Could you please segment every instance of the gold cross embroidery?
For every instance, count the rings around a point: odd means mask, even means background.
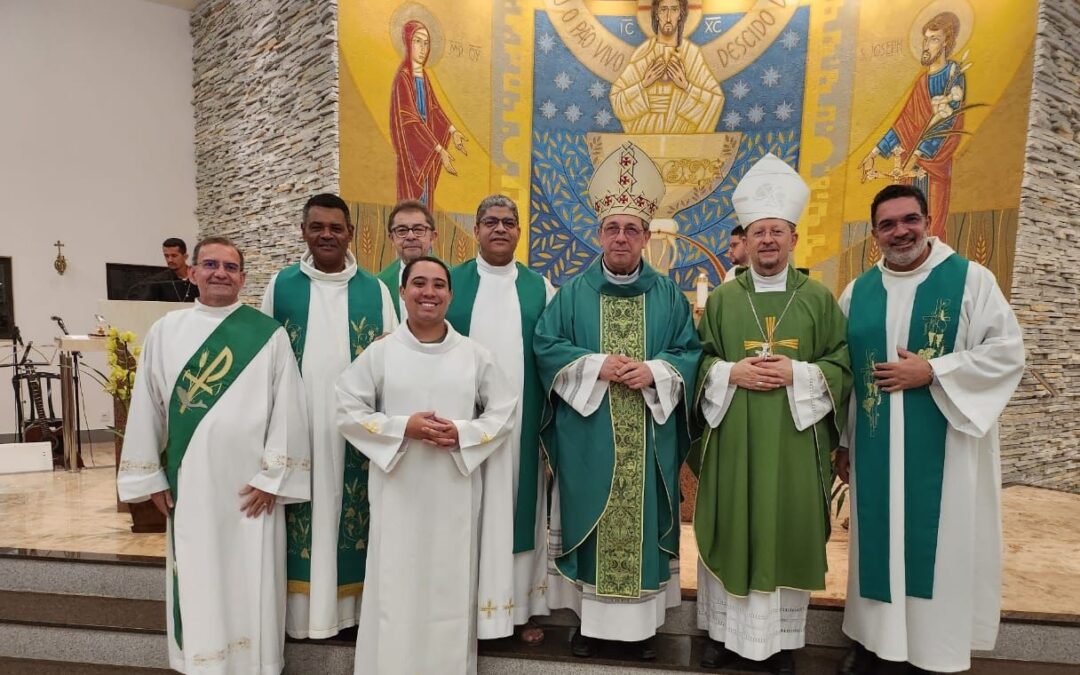
[[[481,612],[485,613],[487,619],[491,619],[493,614],[498,610],[498,607],[494,605],[490,598],[485,606],[480,607]]]
[[[752,340],[744,341],[744,350],[758,349],[757,356],[766,358],[772,356],[774,347],[785,347],[798,350],[799,342],[798,338],[780,340],[776,340],[774,335],[777,323],[776,316],[765,316],[765,342]]]
[[[510,614],[515,606],[515,605],[512,599],[508,600],[508,604],[504,605],[503,609],[504,609]]]
[[[534,590],[540,593],[540,595],[545,595],[547,590],[548,590],[548,586],[546,582],[545,582],[537,586]]]

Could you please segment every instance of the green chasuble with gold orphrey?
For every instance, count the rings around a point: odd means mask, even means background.
[[[679,469],[689,449],[688,406],[701,353],[688,302],[679,287],[643,262],[638,280],[626,285],[611,284],[605,276],[599,259],[557,293],[538,323],[534,345],[542,385],[548,396],[542,438],[559,488],[563,548],[554,561],[560,573],[572,581],[594,585],[598,596],[637,598],[644,591],[656,591],[670,578],[670,563],[679,553]],[[580,358],[593,354],[623,354],[638,360],[662,360],[675,369],[684,381],[683,401],[663,425],[656,424],[641,393],[612,382],[598,410],[584,418],[552,390],[557,376]]]
[[[721,286],[710,294],[699,328],[704,356],[699,371],[695,406],[696,430],[702,430],[688,463],[700,479],[693,523],[702,562],[732,595],[745,596],[751,591],[772,592],[781,587],[808,590],[824,589],[827,564],[824,546],[830,534],[831,451],[836,448],[845,419],[853,379],[846,344],[846,320],[835,299],[825,287],[793,268],[788,268],[786,291],[755,293],[751,274],[740,274],[735,281]],[[771,353],[819,366],[832,399],[832,411],[803,432],[796,429],[785,387],[763,392],[738,388],[719,426],[711,429],[701,417],[700,404],[707,373],[717,361],[737,362],[760,351],[763,342],[771,342]]]

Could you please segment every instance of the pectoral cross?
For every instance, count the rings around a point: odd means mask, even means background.
[[[797,338],[780,340],[775,340],[775,332],[777,324],[777,318],[774,316],[765,316],[765,341],[744,341],[744,350],[758,349],[754,354],[761,358],[768,358],[772,356],[774,347],[786,347],[792,349],[798,349],[799,341]]]

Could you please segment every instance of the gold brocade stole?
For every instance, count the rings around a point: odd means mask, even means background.
[[[646,405],[642,393],[619,383],[610,383],[608,391],[614,443],[614,469],[607,505],[597,524],[596,579],[596,595],[635,598],[640,597],[641,581],[646,442]],[[645,358],[645,312],[644,295],[621,297],[601,295],[600,328],[602,353],[624,355],[642,362]]]

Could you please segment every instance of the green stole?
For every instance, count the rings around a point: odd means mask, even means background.
[[[400,271],[402,266],[399,258],[395,258],[388,266],[378,273],[377,278],[384,282],[388,288],[393,304],[393,309],[399,321],[401,320],[400,311]]]
[[[367,492],[368,478],[368,465],[359,451],[346,442],[345,452],[343,494],[339,524],[337,554],[338,596],[356,595],[362,590],[366,569],[366,545],[370,522]],[[283,269],[277,276],[274,287],[273,317],[284,325],[302,373],[311,291],[309,277],[302,272],[299,263]],[[348,307],[347,326],[351,354],[354,359],[382,333],[382,296],[378,279],[358,268],[347,284]],[[287,540],[287,575],[289,592],[309,594],[312,532],[312,512],[311,501],[286,506]]]
[[[889,563],[890,421],[890,396],[879,390],[873,375],[874,363],[891,360],[886,351],[886,313],[888,296],[877,265],[855,280],[849,309],[848,342],[855,374],[855,393],[858,403],[855,445],[856,506],[858,518],[860,595],[867,598],[891,603]],[[906,596],[932,599],[940,512],[947,421],[934,402],[928,386],[893,394],[903,396],[904,424],[903,442],[905,507],[904,544]],[[907,349],[928,360],[953,352],[958,327],[969,261],[955,253],[936,266],[917,288],[911,315]]]
[[[536,324],[546,305],[547,293],[543,277],[520,263],[515,263],[518,271],[515,284],[520,307],[521,328],[524,368],[524,386],[522,398],[522,418],[518,490],[514,516],[514,553],[533,550],[535,546],[534,538],[539,464],[539,431],[544,395],[537,371],[533,343]],[[465,336],[470,334],[472,314],[480,279],[475,258],[452,269],[451,274],[453,300],[445,317],[457,332]]]
[[[194,353],[180,372],[169,401],[167,441],[164,451],[164,470],[175,505],[179,501],[178,478],[179,470],[192,437],[199,424],[263,347],[280,326],[277,321],[246,305],[241,305],[221,322]],[[173,605],[174,637],[179,648],[183,649],[182,626],[179,597],[178,570],[173,565]],[[175,527],[169,529],[175,545]]]

